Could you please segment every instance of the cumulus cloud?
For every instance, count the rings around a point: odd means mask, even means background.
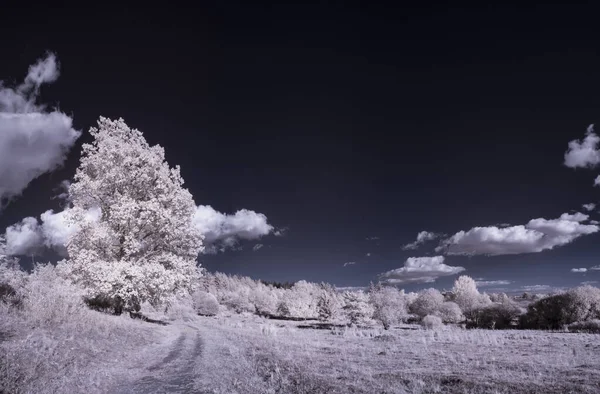
[[[0,80],[0,203],[20,194],[33,179],[62,165],[67,154],[81,133],[72,127],[72,118],[59,111],[46,111],[45,106],[36,104],[41,84],[54,82],[59,77],[59,70],[56,58],[53,54],[49,54],[45,59],[41,59],[35,64],[29,67],[29,71],[23,83],[13,88],[6,87]]]
[[[567,167],[574,168],[582,167],[583,168],[593,168],[600,163],[600,153],[597,148],[600,138],[594,131],[594,126],[593,124],[588,127],[584,140],[573,140],[569,142],[567,151],[564,156],[564,163]]]
[[[596,281],[584,281],[580,283],[583,285],[592,285],[597,284],[600,282]]]
[[[37,255],[43,244],[43,238],[39,228],[38,219],[31,217],[26,217],[20,222],[10,226],[6,230],[5,239],[6,237],[6,249],[5,253],[8,255]]]
[[[402,247],[403,250],[413,250],[417,249],[420,245],[428,241],[433,240],[441,236],[441,234],[426,231],[422,231],[417,234],[417,237],[415,242],[407,244]]]
[[[347,262],[342,265],[345,267],[349,265],[353,265],[357,263],[353,261],[349,262]]]
[[[509,285],[513,282],[512,281],[506,280],[476,280],[476,285],[479,287],[488,287],[492,286]]]
[[[592,270],[600,270],[600,265],[595,265],[597,266],[593,266],[588,269]]]
[[[364,238],[369,241],[379,240],[381,238],[377,236],[372,236]]]
[[[597,225],[580,223],[588,219],[588,215],[577,212],[573,214],[565,213],[557,219],[549,219],[539,218],[530,220],[527,224],[501,228],[496,226],[480,227],[475,227],[467,231],[460,231],[441,242],[436,251],[445,253],[449,255],[501,255],[531,253],[539,252],[568,244],[583,235],[595,233],[600,229]]]
[[[457,274],[465,270],[463,267],[451,266],[444,264],[445,256],[435,256],[431,257],[411,257],[406,260],[403,267],[386,272],[380,275],[380,279],[384,282],[390,284],[423,283],[429,283],[434,282],[438,277],[453,275]]]
[[[582,205],[583,209],[589,212],[595,209],[596,205],[595,203],[587,203],[589,204],[584,204]]]
[[[205,237],[204,241],[206,246],[205,253],[216,253],[236,246],[240,240],[255,240],[270,233],[275,229],[267,221],[267,217],[263,214],[251,210],[243,209],[238,211],[232,215],[228,215],[217,211],[210,206],[199,205],[194,216],[193,223]]]
[[[204,236],[205,253],[214,253],[237,247],[239,240],[254,240],[273,232],[273,227],[267,223],[266,215],[243,209],[232,215],[226,215],[216,211],[211,206],[198,206],[193,220],[194,224]],[[79,231],[79,226],[67,222],[66,215],[70,208],[56,213],[51,210],[44,212],[39,219],[28,217],[6,229],[7,250],[9,255],[28,255],[37,254],[45,248],[50,248],[66,256],[66,244],[70,236]],[[100,219],[101,215],[100,209],[89,209],[85,215],[85,220],[96,221]],[[254,252],[263,247],[263,244],[256,244],[253,248]]]
[[[583,273],[587,272],[587,268],[573,268],[572,267],[571,272],[576,273]]]
[[[67,240],[81,228],[77,225],[66,222],[66,216],[69,209],[56,213],[52,210],[48,210],[41,215],[40,220],[32,217],[25,218],[20,222],[6,228],[7,255],[34,255],[38,254],[46,248],[53,249],[63,256],[67,256],[66,247]],[[94,222],[99,220],[101,216],[101,212],[99,208],[95,208],[87,211],[84,217],[86,221]]]

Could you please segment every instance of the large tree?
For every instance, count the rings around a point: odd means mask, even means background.
[[[100,297],[114,301],[128,309],[137,309],[144,300],[157,306],[168,297],[178,293],[190,291],[198,272],[196,258],[202,250],[202,236],[192,223],[196,205],[189,191],[181,186],[184,182],[178,166],[171,169],[165,159],[164,150],[160,145],[150,146],[138,130],[129,128],[122,119],[115,121],[101,117],[96,128],[91,128],[92,143],[83,145],[81,161],[69,190],[72,207],[68,212],[68,220],[80,228],[67,243],[69,259],[61,265],[68,275],[85,288],[89,297]],[[89,215],[89,211],[97,211],[96,215]]]

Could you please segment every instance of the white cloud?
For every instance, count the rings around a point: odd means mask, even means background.
[[[366,253],[366,256],[369,257],[371,256],[371,253]]]
[[[66,244],[70,236],[76,233],[80,227],[76,225],[68,223],[65,218],[68,208],[67,210],[55,213],[51,210],[44,212],[41,216],[39,222],[36,218],[28,217],[6,229],[7,254],[12,255],[34,255],[39,253],[45,248],[50,248],[55,250],[66,257]],[[99,220],[101,216],[101,212],[99,208],[87,210],[85,215],[85,219],[92,222]]]
[[[417,234],[417,237],[415,242],[407,244],[402,247],[403,250],[413,250],[417,249],[420,245],[428,241],[433,240],[441,236],[441,234],[426,231],[422,231]]]
[[[379,240],[381,238],[377,236],[372,236],[370,237],[366,237],[366,240],[371,241],[375,240]]]
[[[349,262],[347,262],[342,265],[345,267],[349,265],[354,265],[357,263],[353,261]]]
[[[572,267],[571,272],[576,273],[583,273],[587,272],[587,268],[573,268]]]
[[[501,285],[509,285],[513,282],[512,281],[506,280],[476,280],[476,285],[479,287],[500,286]]]
[[[252,211],[243,209],[232,215],[226,215],[218,212],[209,206],[198,206],[194,218],[194,224],[204,236],[205,252],[212,253],[236,248],[239,240],[252,240],[257,239],[272,232],[273,227],[268,224],[266,216]],[[30,217],[24,219],[20,222],[7,228],[6,233],[8,255],[25,255],[36,254],[41,251],[44,247],[51,248],[66,256],[66,250],[65,246],[70,236],[79,231],[79,226],[69,224],[65,219],[68,208],[63,211],[55,213],[51,210],[45,212],[41,215],[40,220]],[[97,221],[101,216],[101,209],[90,209],[85,216],[86,220]],[[256,251],[261,248],[263,244],[257,244],[252,248]]]
[[[255,240],[270,233],[275,229],[267,221],[267,217],[263,214],[251,210],[243,209],[238,211],[232,215],[227,215],[219,212],[210,206],[199,205],[194,216],[193,223],[205,237],[204,241],[206,246],[205,253],[216,253],[236,246],[239,240]]]
[[[519,289],[522,291],[530,292],[541,291],[547,291],[552,289],[552,287],[548,285],[525,285],[527,286],[523,286]]]
[[[391,284],[420,283],[429,283],[433,282],[439,277],[457,274],[465,270],[463,267],[455,267],[444,264],[445,256],[434,256],[432,257],[411,257],[406,260],[403,267],[386,272],[380,275],[380,279],[384,282]]]
[[[449,255],[501,255],[539,252],[568,244],[581,236],[597,232],[600,228],[596,225],[580,223],[588,219],[588,216],[578,212],[574,214],[563,214],[560,218],[548,220],[541,218],[530,220],[527,224],[501,228],[495,226],[481,227],[476,227],[466,231],[461,231],[442,241],[436,249],[439,253],[443,251]]]
[[[564,159],[564,163],[567,167],[576,168],[581,167],[586,168],[594,168],[600,161],[600,153],[597,148],[597,146],[600,141],[600,137],[596,134],[595,134],[593,125],[590,125],[587,130],[585,138],[582,141],[578,140],[572,140],[568,145],[568,149],[565,154]]]
[[[593,266],[588,269],[592,270],[600,270],[600,265],[595,265],[597,266]]]
[[[10,226],[6,230],[6,255],[36,255],[43,245],[43,238],[39,228],[37,219],[32,217],[26,217],[20,222]]]
[[[584,281],[580,283],[583,285],[591,285],[599,283],[598,281]]]
[[[582,205],[583,209],[589,212],[589,211],[593,211],[595,209],[596,205],[595,203],[587,203],[589,204],[584,204]]]
[[[81,133],[72,127],[72,118],[59,111],[47,112],[44,106],[36,104],[41,84],[55,81],[59,75],[58,66],[54,54],[49,54],[45,59],[41,59],[35,64],[30,66],[28,74],[23,83],[15,88],[7,88],[0,80],[0,202],[19,195],[33,179],[62,165],[67,154]]]
[[[596,225],[600,224],[600,222],[596,220],[590,220],[590,224]]]
[[[255,244],[253,248],[253,251],[257,251],[261,249],[263,246],[264,248],[264,245],[259,243],[260,244]]]

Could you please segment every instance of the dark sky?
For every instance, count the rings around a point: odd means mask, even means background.
[[[436,4],[409,7],[369,2],[329,2],[317,6],[223,1],[202,3],[202,8],[112,8],[79,10],[53,5],[47,8],[3,10],[0,80],[19,82],[30,65],[47,51],[55,52],[62,66],[59,81],[42,89],[42,99],[74,117],[76,128],[87,132],[99,116],[122,117],[131,126],[142,130],[150,143],[165,146],[168,163],[181,165],[183,176],[196,201],[227,213],[244,207],[266,214],[273,226],[290,228],[283,237],[268,236],[258,241],[266,246],[254,253],[250,242],[243,249],[199,258],[208,269],[272,280],[328,281],[340,286],[364,286],[382,272],[402,267],[407,257],[433,255],[434,241],[415,251],[401,250],[422,230],[451,234],[457,231],[500,223],[523,224],[536,217],[552,219],[599,199],[592,185],[596,172],[566,168],[562,161],[569,141],[582,138],[588,125],[599,120],[600,108],[600,8],[589,6],[467,6]],[[600,271],[574,275],[569,269],[598,265],[598,234],[591,234],[564,246],[538,253],[485,257],[447,256],[446,264],[465,267],[465,274],[478,278],[512,281],[511,288],[530,285],[572,286],[584,281],[600,281]],[[2,227],[58,206],[51,189],[74,173],[81,144],[76,145],[63,169],[35,180],[0,216]],[[448,288],[456,276],[446,276],[432,285]],[[433,284],[406,286],[409,290]],[[86,133],[79,141],[90,141]]]

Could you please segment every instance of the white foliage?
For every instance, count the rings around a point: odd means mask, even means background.
[[[437,315],[441,318],[443,322],[448,323],[458,323],[462,322],[465,318],[459,306],[454,302],[449,301],[443,303],[438,310]]]
[[[339,299],[338,294],[333,290],[327,288],[323,288],[320,292],[317,299],[317,312],[319,320],[324,321],[331,321],[336,320],[340,316],[342,308],[342,304]]]
[[[470,276],[463,275],[456,279],[452,291],[454,297],[454,301],[458,304],[462,311],[466,313],[473,310],[490,304],[491,302],[488,296],[482,296],[477,289],[476,283]]]
[[[437,316],[433,315],[426,315],[422,320],[421,322],[422,326],[428,329],[432,329],[434,330],[443,327],[443,323],[441,318]]]
[[[372,322],[374,310],[373,306],[369,302],[369,298],[367,294],[362,291],[347,291],[343,293],[343,298],[345,303],[344,308],[347,317],[351,325],[360,325]]]
[[[370,301],[374,308],[374,319],[381,322],[386,330],[393,325],[398,323],[408,315],[406,301],[403,292],[398,291],[395,287],[381,286],[377,286],[369,292]]]
[[[100,295],[123,300],[128,308],[135,307],[146,301],[157,304],[176,293],[182,294],[191,290],[193,281],[197,276],[196,259],[202,248],[202,237],[191,223],[197,206],[188,190],[182,187],[184,182],[180,174],[179,167],[170,168],[165,160],[164,149],[159,146],[149,146],[140,131],[128,127],[122,119],[114,121],[101,117],[96,128],[91,128],[90,133],[94,139],[91,144],[84,144],[80,164],[69,192],[73,208],[69,210],[67,220],[82,227],[66,242],[70,260],[60,267],[77,282],[84,286],[88,296]],[[93,222],[84,220],[90,209],[99,209],[101,216],[99,221]]]
[[[431,315],[436,314],[442,305],[444,301],[444,297],[437,289],[433,288],[429,288],[424,290],[420,292],[417,297],[410,305],[410,311],[415,314],[423,318],[427,315]]]
[[[219,304],[215,296],[209,293],[202,291],[196,291],[192,294],[192,298],[195,311],[199,314],[205,316],[214,316],[218,314],[219,310]]]

